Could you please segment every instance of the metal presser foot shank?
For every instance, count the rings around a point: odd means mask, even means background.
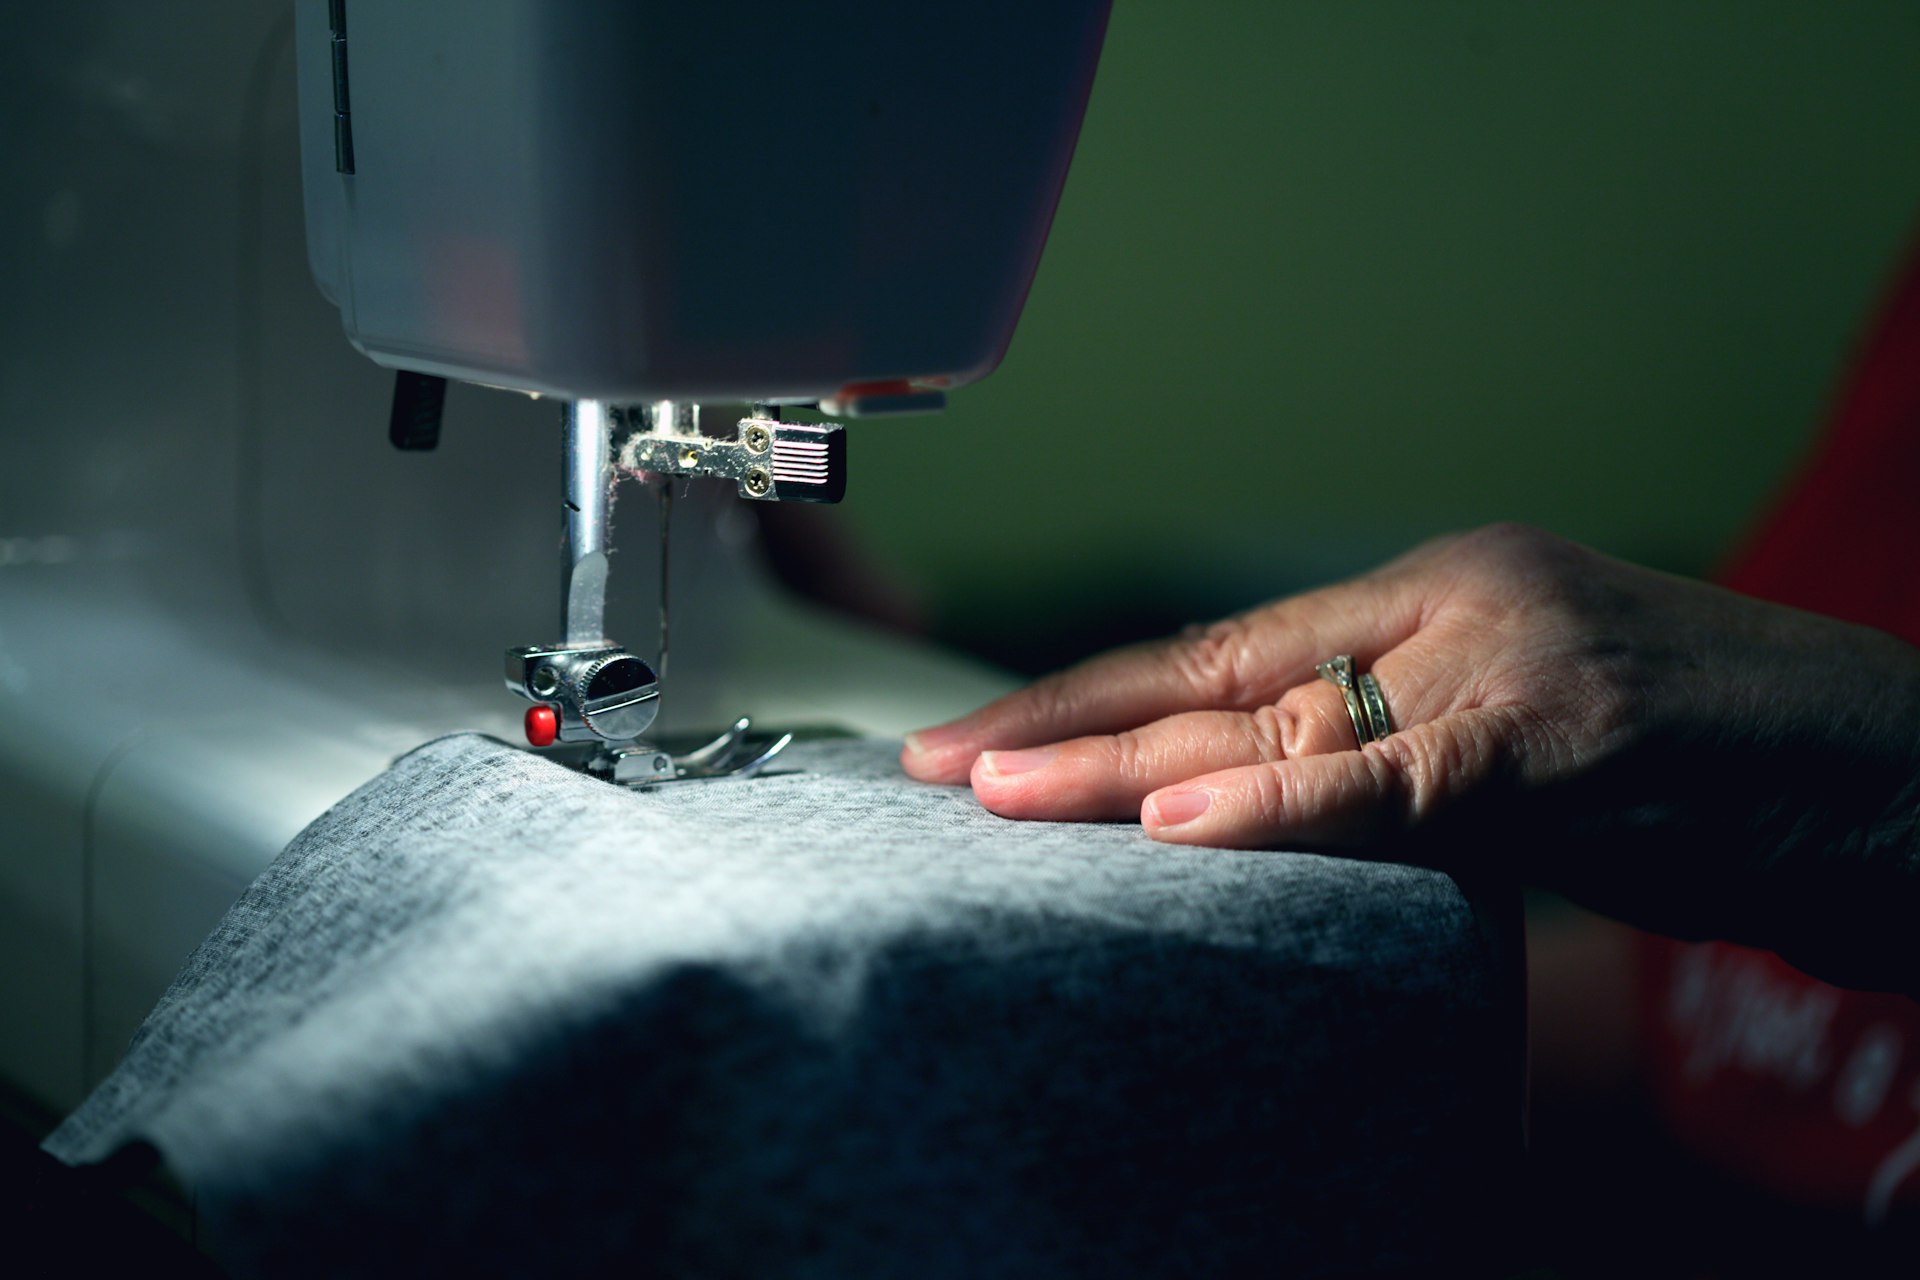
[[[641,787],[673,782],[754,777],[790,743],[792,735],[753,735],[746,717],[707,744],[679,755],[644,738],[657,716],[662,691],[654,668],[607,637],[604,630],[612,488],[622,473],[614,466],[613,433],[617,414],[601,402],[583,401],[565,406],[564,437],[566,537],[563,562],[562,641],[557,645],[516,647],[506,652],[507,688],[532,703],[524,716],[528,741],[562,762],[618,784]],[[776,424],[756,435],[745,430],[732,448],[699,436],[690,407],[661,403],[641,412],[646,428],[629,441],[629,452],[640,452],[635,439],[660,452],[644,469],[727,476],[752,498],[781,485],[794,489],[825,488],[842,479],[840,469],[810,456],[801,463],[776,456]],[[664,666],[665,601],[662,597]]]

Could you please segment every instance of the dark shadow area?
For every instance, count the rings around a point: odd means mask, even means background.
[[[0,1274],[19,1276],[38,1275],[181,1277],[185,1280],[216,1280],[224,1274],[186,1238],[190,1229],[187,1211],[154,1185],[159,1157],[150,1146],[134,1146],[97,1168],[72,1169],[41,1150],[38,1143],[53,1119],[23,1100],[10,1096],[0,1114]]]

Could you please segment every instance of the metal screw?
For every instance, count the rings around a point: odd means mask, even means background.
[[[672,765],[669,757],[665,755],[657,755],[654,759],[653,763],[655,771],[663,773],[668,771]]]
[[[556,674],[550,666],[541,666],[534,671],[529,681],[529,686],[536,695],[544,697],[551,695],[558,689],[559,682]]]
[[[681,465],[690,467],[695,465],[699,462],[700,454],[697,449],[689,447],[683,450],[680,456]]]
[[[745,478],[745,485],[749,493],[754,496],[763,496],[768,493],[772,486],[771,476],[765,469],[756,467],[747,472]]]
[[[764,427],[757,425],[751,425],[746,428],[744,439],[747,447],[752,453],[765,453],[769,447],[771,442],[770,432]]]

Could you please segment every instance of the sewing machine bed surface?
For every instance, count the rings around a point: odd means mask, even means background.
[[[893,741],[847,740],[797,744],[773,777],[627,793],[486,738],[465,734],[424,745],[314,821],[246,892],[164,995],[116,1071],[48,1142],[61,1158],[86,1163],[149,1141],[190,1189],[226,1264],[239,1275],[440,1270],[465,1257],[491,1272],[586,1272],[625,1259],[665,1275],[921,1275],[1210,1274],[1412,1263],[1461,1248],[1487,1225],[1518,1144],[1517,1026],[1494,949],[1457,883],[1432,870],[1304,855],[1159,847],[1133,826],[1010,823],[984,812],[966,790],[922,786],[900,775]]]

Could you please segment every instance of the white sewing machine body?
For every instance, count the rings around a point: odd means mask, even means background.
[[[989,373],[1010,340],[1068,170],[1105,26],[1106,2],[965,5],[597,3],[593,0],[472,0],[457,7],[358,0],[299,0],[295,7],[309,252],[315,276],[355,345],[381,364],[573,399],[756,402],[830,399],[848,382],[911,381],[954,387]]]
[[[508,0],[446,6],[348,0],[356,175],[336,173],[332,137],[317,141],[295,95],[332,97],[327,1],[206,0],[192,8],[103,0],[16,14],[0,65],[16,157],[0,215],[7,255],[0,396],[9,461],[0,485],[0,1081],[46,1110],[66,1110],[105,1072],[186,954],[288,837],[401,751],[450,730],[518,736],[520,707],[499,688],[501,646],[552,627],[559,435],[551,401],[456,386],[435,453],[399,453],[384,438],[394,376],[368,360],[558,395],[816,399],[862,379],[963,382],[991,370],[1010,334],[1063,177],[1105,15],[1103,2],[1044,20],[1010,4],[996,25],[970,6],[959,30],[931,6],[873,8],[870,27],[826,22],[814,6],[596,5]],[[963,708],[1005,687],[999,676],[783,602],[760,578],[740,504],[719,486],[695,484],[676,519],[676,654],[667,730],[716,725],[736,713],[894,733]],[[607,628],[641,639],[654,627],[654,555],[619,559]],[[745,165],[665,126],[680,111],[703,127],[766,123],[768,147]],[[614,512],[627,546],[650,548],[656,513],[642,500]],[[981,80],[962,58],[1005,46],[1006,78]],[[1072,115],[1069,131],[1032,127],[1033,103]],[[1036,69],[1078,47],[1063,83]],[[385,183],[392,162],[419,181]]]

